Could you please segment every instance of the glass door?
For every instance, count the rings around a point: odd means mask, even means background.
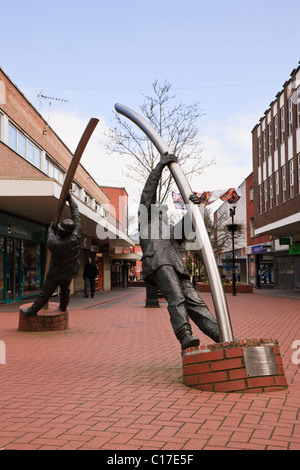
[[[6,301],[13,300],[14,284],[14,263],[13,256],[14,250],[13,248],[14,240],[8,238],[6,246],[7,246],[6,257]]]
[[[4,299],[9,302],[10,301],[17,300],[21,298],[20,285],[20,241],[8,238],[7,237],[6,248],[6,267],[4,264],[4,276],[6,271],[6,288],[4,291]]]
[[[0,235],[0,302],[4,301],[4,281],[5,279],[4,274],[5,258],[4,241],[5,243],[4,237],[1,237]]]

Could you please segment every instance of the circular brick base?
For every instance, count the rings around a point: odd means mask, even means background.
[[[69,314],[68,310],[65,312],[61,312],[58,308],[58,304],[53,303],[49,303],[47,309],[41,309],[36,316],[25,316],[20,310],[30,307],[31,304],[22,305],[19,310],[19,325],[18,329],[21,331],[33,332],[54,331],[60,331],[64,330],[68,328],[69,318]]]
[[[193,388],[214,392],[266,392],[283,390],[288,387],[284,372],[282,359],[279,348],[277,339],[247,339],[223,343],[218,343],[211,345],[188,348],[182,351],[183,379],[185,384]],[[278,371],[271,375],[261,375],[249,376],[249,372],[247,373],[245,362],[245,349],[250,347],[255,348],[263,346],[265,348],[272,348],[272,355],[275,369]]]

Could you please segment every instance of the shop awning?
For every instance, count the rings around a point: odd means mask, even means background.
[[[7,212],[9,214],[17,216],[42,225],[49,226],[55,215],[61,190],[61,186],[53,179],[48,178],[42,179],[14,179],[0,178],[0,210]],[[87,236],[93,239],[96,243],[107,244],[111,247],[129,247],[135,245],[134,241],[123,232],[118,229],[112,222],[106,219],[90,207],[75,197],[80,212],[82,225],[82,233]],[[70,218],[70,212],[67,205],[62,216],[64,218]]]

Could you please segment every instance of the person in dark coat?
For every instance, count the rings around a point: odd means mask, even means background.
[[[87,262],[84,267],[83,280],[84,278],[84,291],[85,297],[88,297],[88,293],[90,290],[91,297],[94,297],[95,287],[95,279],[98,275],[98,270],[96,264],[93,262],[91,257],[89,257]]]
[[[58,287],[60,287],[60,300],[59,309],[63,312],[65,312],[69,303],[70,291],[70,286],[72,279],[78,276],[81,229],[81,223],[78,206],[69,193],[67,200],[69,202],[71,214],[71,219],[66,219],[57,225],[57,235],[56,237],[53,221],[49,227],[47,237],[47,246],[51,253],[51,257],[48,272],[43,286],[39,294],[33,304],[28,309],[21,309],[22,314],[29,316],[37,315],[38,311],[43,308]]]
[[[172,162],[176,162],[177,158],[173,155],[165,154],[157,165],[150,173],[143,190],[140,201],[140,244],[143,252],[142,263],[144,279],[151,284],[156,284],[168,303],[168,309],[173,330],[183,349],[199,345],[199,339],[192,335],[192,330],[189,318],[198,326],[201,331],[216,342],[220,341],[217,322],[190,282],[190,275],[183,261],[181,253],[181,247],[186,239],[184,225],[189,222],[191,228],[191,221],[189,211],[182,220],[175,225],[169,225],[166,210],[167,206],[156,204],[156,196],[157,188],[163,169]],[[198,205],[200,201],[196,194],[191,194],[190,200]],[[142,212],[147,214],[147,220],[141,216]]]

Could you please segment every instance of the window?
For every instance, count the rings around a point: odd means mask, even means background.
[[[275,205],[278,206],[279,204],[279,173],[277,170],[275,173]]]
[[[293,111],[293,100],[291,97],[288,102],[289,108],[289,134],[292,134],[293,128],[293,115],[292,117]]]
[[[269,146],[269,156],[273,155],[272,154],[272,128],[270,123],[268,126],[268,130]]]
[[[41,167],[41,152],[39,148],[31,141],[20,131],[15,128],[10,122],[8,128],[8,144],[10,148],[16,152],[22,157],[35,166],[40,169]]]
[[[286,167],[284,164],[281,169],[282,183],[282,202],[285,202],[286,200]]]
[[[255,234],[254,227],[254,219],[253,216],[250,220],[250,238],[254,238]]]
[[[51,178],[53,178],[62,184],[64,180],[65,175],[65,171],[58,166],[54,160],[52,160],[47,154],[46,159],[46,171],[47,175]]]
[[[273,205],[273,180],[271,175],[269,178],[269,208],[272,209]]]
[[[261,137],[258,137],[258,166],[261,166]]]
[[[284,141],[285,133],[285,121],[284,114],[285,110],[284,105],[281,109],[281,143],[285,142]]]
[[[29,142],[28,141],[27,148],[27,159],[29,162],[33,164],[34,160],[34,149],[33,145]]]
[[[81,189],[82,189],[77,183],[73,181],[71,186],[71,190],[74,194],[76,197],[80,198],[81,193]]]
[[[293,198],[294,196],[294,164],[293,160],[290,160],[289,163],[289,168],[290,186],[290,198]]]
[[[9,123],[8,132],[8,144],[11,149],[15,151],[17,150],[17,132],[16,128]]]
[[[298,126],[300,126],[300,85],[297,90],[297,104],[298,120]]]
[[[91,206],[92,202],[92,197],[86,192],[84,192],[84,202],[89,206]]]
[[[268,186],[267,181],[264,181],[264,211],[266,212],[268,209]]]
[[[274,122],[275,136],[275,151],[278,147],[278,117],[277,114],[274,118]]]
[[[24,158],[26,158],[26,139],[24,135],[19,132],[18,133],[18,154],[22,156]]]
[[[298,155],[298,194],[300,194],[300,152]]]
[[[267,160],[266,159],[266,134],[264,130],[263,132],[263,161]]]
[[[249,200],[252,201],[253,201],[254,197],[254,188],[252,185],[249,190]]]
[[[262,185],[259,185],[259,214],[263,213],[262,212],[262,206],[263,208],[262,201]]]

